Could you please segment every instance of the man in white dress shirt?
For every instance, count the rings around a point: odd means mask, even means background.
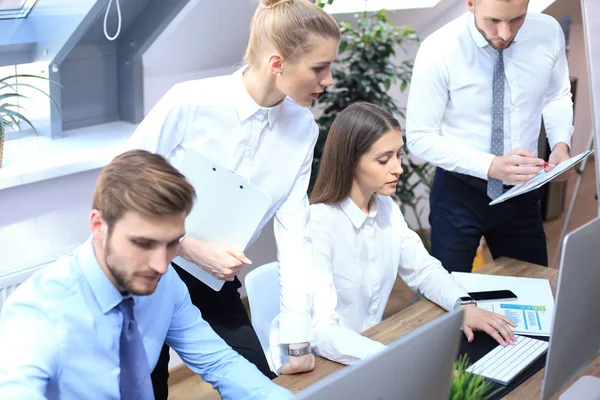
[[[430,197],[432,253],[448,270],[469,272],[480,240],[484,236],[494,258],[504,256],[547,266],[546,236],[543,230],[539,191],[530,192],[494,206],[487,205],[513,185],[526,182],[543,168],[552,169],[536,156],[542,116],[551,150],[548,162],[555,165],[570,158],[573,112],[563,32],[555,19],[543,14],[527,12],[528,0],[468,0],[468,13],[452,21],[428,37],[418,51],[411,83],[407,112],[407,144],[413,154],[437,166]]]

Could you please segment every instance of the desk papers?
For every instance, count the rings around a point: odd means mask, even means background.
[[[468,292],[499,290],[510,290],[517,295],[518,299],[513,301],[479,301],[476,306],[505,316],[518,325],[513,329],[514,333],[538,336],[550,336],[554,307],[554,300],[548,279],[516,277],[471,273],[452,272],[452,277]]]

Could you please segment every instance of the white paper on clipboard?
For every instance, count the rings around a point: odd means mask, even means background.
[[[207,158],[198,151],[187,148],[178,169],[188,180],[196,190],[197,199],[191,212],[186,219],[185,226],[187,235],[203,241],[214,242],[230,245],[244,251],[271,204],[272,200],[270,196],[252,186],[243,179]],[[221,289],[225,281],[217,279],[197,265],[178,256],[172,261],[217,292]]]
[[[549,172],[545,172],[543,168],[539,173],[524,184],[516,185],[505,193],[489,203],[489,205],[494,205],[500,203],[509,199],[529,192],[539,188],[553,179],[582,161],[592,153],[592,150],[587,150],[559,164]]]

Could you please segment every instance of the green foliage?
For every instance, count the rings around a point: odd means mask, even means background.
[[[32,123],[24,114],[23,107],[17,103],[22,99],[28,98],[18,92],[18,87],[26,87],[31,88],[40,92],[47,96],[58,110],[58,105],[54,102],[46,92],[31,84],[20,82],[23,79],[36,79],[49,80],[46,78],[38,75],[20,74],[15,74],[0,79],[0,140],[6,127],[10,127],[14,130],[21,130],[21,123],[24,122],[32,128],[35,133],[37,133]]]
[[[316,3],[318,6],[323,7],[329,4],[329,5],[333,3],[334,0],[317,0]]]
[[[356,15],[357,22],[355,27],[345,22],[340,24],[342,35],[338,58],[333,66],[334,87],[329,89],[316,100],[324,112],[317,120],[320,130],[320,134],[315,150],[310,191],[316,178],[323,149],[329,128],[338,114],[348,106],[360,100],[381,106],[396,115],[404,118],[404,109],[400,108],[389,94],[389,89],[398,84],[401,93],[405,91],[410,81],[413,67],[413,60],[397,61],[397,50],[404,50],[408,43],[419,43],[419,39],[414,29],[409,26],[396,26],[390,21],[385,9],[375,13],[364,13]],[[416,195],[419,186],[424,186],[424,192],[428,195],[431,186],[433,167],[429,164],[415,164],[405,151],[407,155],[403,157],[402,167],[404,172],[400,177],[396,193],[397,199],[403,212],[408,208],[415,214],[418,226],[413,228],[423,236],[424,231],[421,219],[422,210],[419,204],[425,197]],[[427,237],[422,237],[426,246],[429,242]],[[320,3],[330,2],[324,0]]]
[[[492,391],[493,387],[492,383],[479,375],[472,374],[466,371],[470,364],[467,354],[462,354],[454,364],[453,369],[453,375],[448,400],[486,400],[492,397],[499,389]]]

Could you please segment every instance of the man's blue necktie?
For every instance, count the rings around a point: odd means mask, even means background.
[[[504,152],[504,75],[503,50],[498,50],[493,72],[493,83],[492,81],[493,91],[491,121],[492,121],[491,144],[491,153],[497,156],[502,156]],[[503,183],[501,180],[489,177],[488,179],[487,194],[493,200],[500,196],[503,192]]]
[[[122,328],[120,338],[120,379],[119,383],[121,400],[154,400],[154,395],[147,358],[141,337],[134,317],[133,302],[133,298],[127,297],[118,306],[118,307],[123,316]]]

